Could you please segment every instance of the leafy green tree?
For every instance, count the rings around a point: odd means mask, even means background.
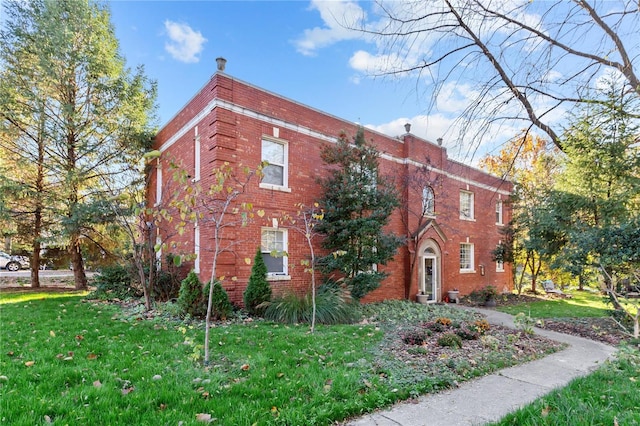
[[[393,211],[399,204],[394,186],[378,172],[378,152],[374,146],[366,142],[363,129],[359,128],[352,145],[348,140],[346,134],[342,133],[335,145],[329,145],[324,148],[321,154],[323,161],[330,167],[330,176],[321,181],[324,196],[318,201],[324,211],[323,221],[318,224],[317,230],[326,236],[322,245],[332,253],[320,260],[325,271],[336,271],[342,275],[354,298],[359,299],[378,287],[386,274],[377,270],[377,264],[386,264],[395,254],[398,247],[402,242],[401,238],[384,229]]]
[[[104,224],[111,219],[102,209],[105,196],[104,183],[109,182],[112,187],[128,188],[138,177],[129,166],[136,163],[150,144],[149,125],[152,120],[155,100],[155,83],[148,80],[141,67],[132,73],[118,51],[118,44],[107,6],[89,0],[75,1],[59,1],[37,0],[26,2],[9,0],[3,4],[6,15],[0,35],[0,57],[4,65],[0,87],[0,115],[3,131],[12,132],[12,136],[2,140],[13,141],[14,154],[23,158],[34,156],[34,146],[40,143],[44,151],[42,161],[43,168],[55,195],[53,218],[56,225],[48,231],[65,238],[73,267],[76,289],[86,288],[87,283],[81,247],[82,241],[99,245],[101,235],[92,227],[96,224]],[[24,146],[14,141],[31,141]]]
[[[640,270],[633,243],[620,239],[621,235],[637,226],[640,215],[640,151],[637,144],[639,125],[636,117],[625,112],[639,109],[635,97],[629,97],[613,83],[606,92],[609,102],[604,106],[598,104],[583,111],[576,121],[566,132],[564,141],[566,156],[563,166],[563,171],[555,187],[536,209],[537,225],[532,231],[542,252],[549,256],[553,256],[557,265],[580,277],[588,266],[600,271],[605,290],[609,293],[616,309],[623,309],[615,295],[617,282],[621,279],[638,276]]]
[[[246,309],[252,314],[259,314],[261,310],[258,306],[262,303],[271,300],[272,291],[266,277],[267,275],[267,268],[263,258],[261,249],[258,247],[256,252],[247,287],[243,295],[243,299]]]

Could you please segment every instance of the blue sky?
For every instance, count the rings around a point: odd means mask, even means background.
[[[451,126],[455,111],[428,111],[430,99],[425,95],[425,87],[415,78],[370,77],[362,57],[364,52],[375,47],[372,41],[335,23],[333,17],[340,16],[344,19],[355,19],[365,13],[372,15],[368,9],[373,3],[288,1],[113,1],[109,5],[122,53],[131,67],[144,63],[147,75],[158,82],[159,123],[164,124],[207,82],[216,69],[215,58],[221,55],[227,59],[227,74],[281,95],[347,120],[360,123],[392,136],[404,133],[404,123],[412,122],[412,133],[433,141],[442,136],[451,155],[466,161],[473,161],[467,145],[460,151],[454,143],[455,136]]]

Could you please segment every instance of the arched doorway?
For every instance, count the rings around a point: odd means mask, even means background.
[[[419,262],[420,266],[418,281],[418,291],[426,296],[425,299],[429,302],[435,303],[442,300],[442,289],[441,280],[442,274],[441,269],[441,252],[437,243],[432,239],[428,239],[421,245]]]

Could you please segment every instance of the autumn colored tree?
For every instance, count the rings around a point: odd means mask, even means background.
[[[536,281],[544,262],[542,254],[538,251],[539,245],[532,241],[530,230],[539,220],[535,209],[541,198],[550,191],[554,184],[559,168],[558,162],[559,150],[542,138],[525,131],[520,135],[507,142],[497,155],[489,155],[480,160],[479,166],[488,172],[513,182],[514,190],[511,199],[513,216],[511,221],[505,229],[503,244],[494,250],[494,256],[497,260],[506,261],[512,261],[521,266],[521,272],[514,285],[520,294],[522,290],[525,271],[530,273],[532,291],[536,292]]]

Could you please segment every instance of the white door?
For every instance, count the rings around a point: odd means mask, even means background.
[[[440,301],[440,290],[437,278],[438,277],[437,264],[437,258],[434,256],[428,256],[423,258],[424,263],[423,266],[423,279],[424,277],[423,287],[425,294],[428,295],[428,300],[433,301]]]

